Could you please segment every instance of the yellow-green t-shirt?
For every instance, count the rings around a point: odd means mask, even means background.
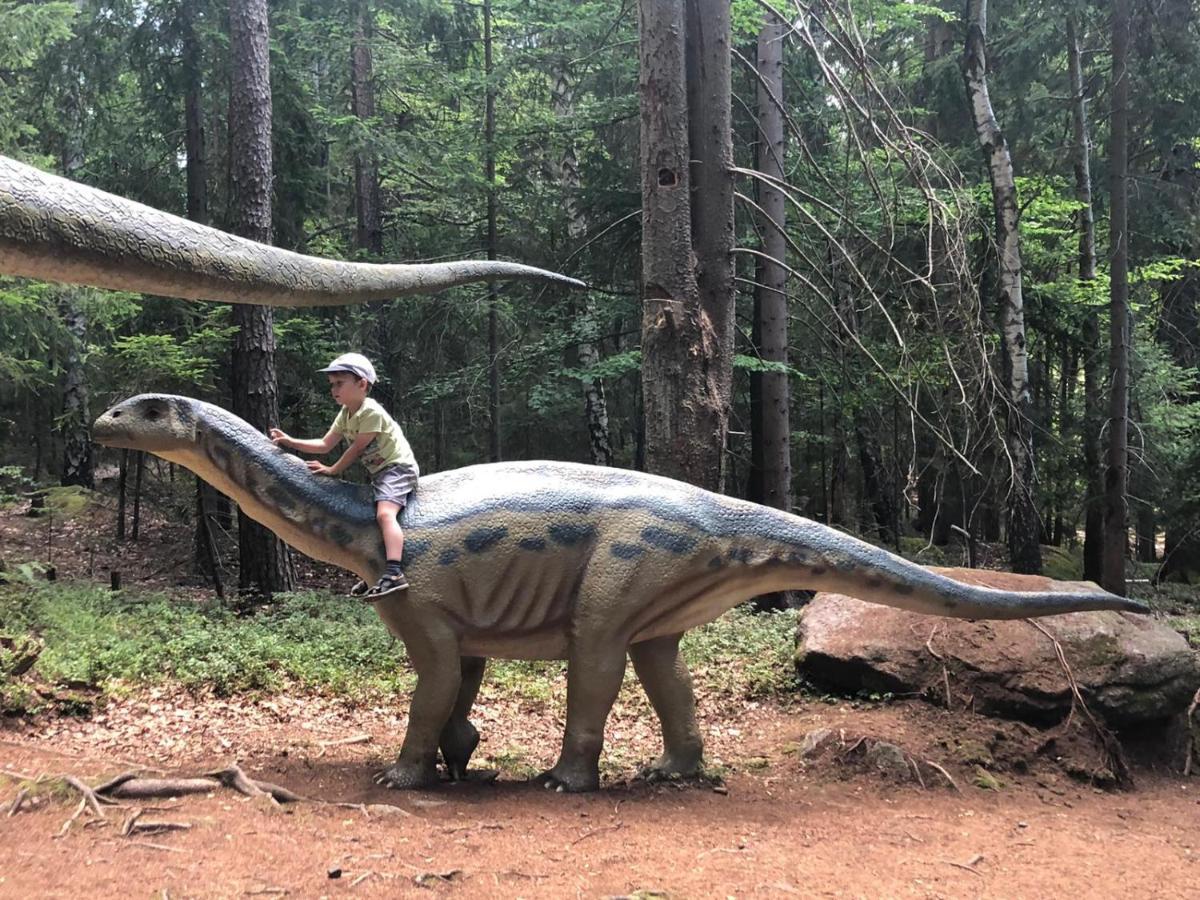
[[[418,467],[415,457],[400,427],[378,402],[368,396],[354,414],[349,415],[346,406],[340,410],[332,426],[333,430],[343,436],[351,444],[361,433],[376,433],[376,437],[367,446],[360,457],[363,464],[370,474],[374,475],[382,469],[395,465],[406,465],[416,471]]]

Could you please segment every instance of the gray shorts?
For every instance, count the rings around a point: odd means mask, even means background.
[[[394,465],[381,470],[372,477],[372,483],[375,502],[388,501],[398,504],[401,509],[405,508],[409,496],[416,487],[418,479],[418,471],[408,466],[402,465]]]

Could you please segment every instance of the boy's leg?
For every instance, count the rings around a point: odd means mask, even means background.
[[[402,508],[401,504],[391,501],[379,500],[376,505],[376,519],[381,531],[385,547],[387,560],[399,562],[402,558],[404,537],[398,521],[398,514]]]
[[[408,583],[401,569],[401,563],[403,552],[403,532],[398,521],[398,513],[403,508],[402,504],[386,500],[378,500],[376,506],[376,518],[384,541],[387,563],[387,569],[377,584],[365,594],[364,599],[369,602],[373,602],[381,597],[408,588]]]

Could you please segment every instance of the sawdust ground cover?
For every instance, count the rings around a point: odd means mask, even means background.
[[[316,588],[249,617],[223,609],[187,578],[190,531],[170,516],[148,517],[139,542],[119,545],[104,537],[111,508],[102,504],[59,521],[51,541],[58,582],[45,584],[46,524],[13,508],[0,516],[8,583],[0,589],[0,632],[40,643],[37,662],[4,688],[8,712],[0,721],[0,896],[187,897],[453,896],[926,897],[1193,897],[1200,879],[1200,779],[1181,777],[1178,746],[1162,735],[1128,736],[1134,784],[1116,791],[1065,774],[1058,758],[1087,741],[1079,731],[1053,735],[908,698],[836,698],[805,691],[790,676],[791,617],[730,616],[689,640],[710,770],[702,783],[646,785],[633,777],[658,751],[655,721],[635,683],[627,683],[608,726],[603,791],[583,796],[552,795],[522,780],[553,763],[563,723],[565,683],[561,664],[504,664],[491,667],[474,717],[484,735],[474,765],[499,771],[499,780],[407,794],[377,788],[369,776],[390,761],[403,734],[411,677],[402,650],[364,608],[327,590],[348,588],[348,577],[304,562],[304,582]],[[308,800],[282,806],[222,789],[173,798],[132,801],[75,816],[79,796],[56,776],[71,775],[93,785],[127,770],[158,777],[200,774],[236,764],[252,777],[284,786]],[[1164,613],[1189,623],[1194,615],[1190,594],[1159,597]],[[110,566],[121,569],[128,589],[114,595],[105,590]],[[883,742],[900,768],[869,751]],[[815,735],[824,735],[820,752],[807,752]]]

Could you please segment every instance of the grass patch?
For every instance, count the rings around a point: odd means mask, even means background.
[[[797,682],[793,660],[797,614],[792,610],[756,614],[739,606],[711,623],[686,633],[681,645],[683,656],[699,682],[712,691],[749,698],[769,697],[796,690]]]
[[[98,585],[59,583],[0,586],[0,635],[35,635],[46,645],[30,674],[41,681],[75,688],[94,687],[111,694],[144,685],[170,683],[227,695],[301,688],[322,693],[392,695],[410,690],[415,682],[402,643],[393,639],[371,608],[354,599],[314,592],[279,595],[271,607],[242,617],[215,604],[199,604],[160,593],[125,591],[114,593]],[[762,614],[736,609],[710,624],[687,633],[682,651],[702,691],[747,699],[779,695],[796,687],[792,658],[796,612]],[[561,700],[566,688],[564,661],[497,661],[490,662],[481,695],[485,698],[516,697],[529,701]],[[11,711],[29,707],[27,681],[0,677],[0,706]]]
[[[220,694],[259,690],[272,691],[291,684],[338,693],[399,689],[412,685],[402,644],[393,640],[370,608],[355,600],[318,593],[281,594],[274,605],[253,615],[240,617],[216,605],[199,605],[160,594],[110,591],[96,586],[60,584],[0,589],[0,631],[10,634],[38,634],[46,645],[33,670],[46,681],[119,690],[121,685],[171,682],[194,688],[206,687]]]

